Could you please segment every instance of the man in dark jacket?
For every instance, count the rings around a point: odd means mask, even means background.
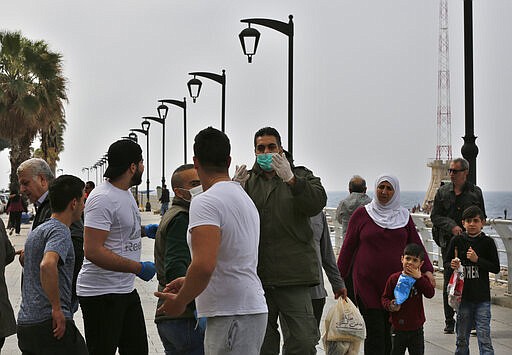
[[[36,158],[32,158],[21,163],[17,170],[18,180],[20,187],[20,193],[25,194],[30,201],[36,207],[36,214],[33,221],[32,229],[34,229],[44,222],[50,219],[52,213],[48,193],[50,183],[54,180],[54,176],[48,164],[42,159]],[[72,223],[70,227],[71,234],[75,255],[75,261],[72,288],[73,294],[72,299],[74,307],[73,311],[78,310],[78,299],[76,295],[76,280],[83,262],[84,255],[83,248],[83,222],[80,218],[78,221]],[[23,263],[23,256],[20,256],[20,262]]]
[[[191,261],[190,251],[187,242],[191,194],[190,190],[201,184],[196,170],[193,164],[187,164],[179,167],[175,170],[171,178],[171,183],[174,194],[171,207],[163,216],[156,233],[154,253],[158,282],[158,291],[162,292],[167,284],[177,278],[185,276]],[[175,318],[157,312],[155,316],[158,332],[166,352],[174,354],[188,354],[195,355],[204,354],[204,330],[197,326],[194,313],[196,304],[192,301],[187,307],[183,314]],[[157,308],[164,304],[163,299],[158,299]]]
[[[462,222],[462,214],[465,209],[473,205],[477,206],[482,210],[484,214],[483,218],[486,219],[483,196],[480,188],[467,180],[469,164],[464,158],[457,158],[450,163],[449,173],[451,182],[440,187],[436,194],[431,215],[431,220],[433,224],[432,233],[435,241],[441,249],[443,264],[449,263],[451,259],[447,259],[447,249],[453,236],[460,235],[464,230]],[[444,271],[443,304],[444,302],[445,325],[444,332],[447,334],[453,334],[455,325],[454,316],[454,311],[448,303],[448,297],[446,288],[453,270],[447,267]]]
[[[161,210],[160,215],[163,216],[168,209],[169,207],[170,197],[170,193],[165,184],[163,184],[161,194],[161,198],[160,196],[159,200],[161,203]]]
[[[285,335],[284,350],[289,353],[316,354],[315,346],[320,338],[311,302],[310,287],[319,284],[318,264],[312,230],[309,223],[310,218],[320,213],[326,204],[327,196],[319,178],[314,176],[312,172],[304,167],[294,167],[285,156],[278,131],[270,127],[265,127],[256,132],[254,139],[256,161],[250,173],[244,172],[244,167],[238,168],[234,179],[245,185],[245,189],[257,207],[260,217],[260,236],[258,266],[258,275],[262,282],[269,311],[267,328],[261,354],[278,354],[280,341],[277,322],[279,316],[281,323],[285,322],[288,330]]]
[[[5,278],[5,267],[14,260],[15,251],[7,236],[7,233],[3,222],[0,218],[0,316],[0,353],[5,341],[5,338],[16,333],[16,321],[14,315],[12,306],[9,300],[8,290]]]

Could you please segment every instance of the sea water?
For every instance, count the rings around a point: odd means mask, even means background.
[[[502,192],[490,191],[492,192],[483,192],[486,212],[488,218],[504,218],[504,211],[507,210],[507,219],[512,219],[512,191]],[[422,205],[426,193],[419,191],[401,191],[401,205],[409,210],[418,205]],[[326,193],[328,196],[327,207],[336,208],[341,200],[348,196],[348,191],[330,191]],[[374,194],[370,191],[368,194],[373,199]]]
[[[505,210],[507,210],[507,219],[512,219],[512,191],[506,192],[484,192],[484,201],[486,212],[488,218],[504,218]],[[401,205],[410,210],[419,204],[421,206],[426,193],[418,191],[401,191]],[[336,208],[341,200],[348,196],[348,191],[331,191],[326,193],[328,196],[327,207]],[[494,239],[499,251],[500,264],[503,266],[507,266],[507,257],[503,243],[499,237]],[[483,231],[488,235],[492,235],[496,233],[491,227],[486,226]],[[370,192],[368,194],[372,199],[375,195]],[[434,251],[437,251],[437,246],[434,246]]]

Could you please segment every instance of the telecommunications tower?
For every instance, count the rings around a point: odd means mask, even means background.
[[[450,81],[449,58],[448,8],[448,0],[440,0],[439,15],[438,64],[438,89],[437,112],[437,136],[436,155],[435,159],[428,162],[427,164],[432,170],[430,183],[423,204],[423,209],[429,210],[436,193],[441,184],[445,180],[449,180],[448,170],[449,164],[452,159],[451,132]]]

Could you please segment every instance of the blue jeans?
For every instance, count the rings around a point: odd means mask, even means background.
[[[169,202],[163,202],[161,205],[161,210],[160,215],[163,216],[168,209],[169,205]]]
[[[481,355],[487,355],[494,354],[490,333],[491,306],[489,301],[477,303],[462,301],[457,312],[456,332],[457,338],[455,355],[465,355],[469,354],[469,341],[471,329],[474,323],[476,329],[479,348]]]
[[[157,323],[157,329],[165,350],[165,355],[176,355],[180,354],[187,355],[204,355],[204,332],[198,326],[196,330],[196,320],[193,318],[185,318],[183,319],[164,320]]]

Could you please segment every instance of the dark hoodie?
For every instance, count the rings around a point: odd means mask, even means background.
[[[457,249],[459,258],[464,270],[464,286],[462,294],[462,301],[465,301],[477,303],[486,301],[490,301],[489,271],[496,274],[500,271],[500,267],[497,249],[493,239],[487,236],[482,231],[477,237],[471,237],[465,232],[460,235],[453,238],[449,244],[446,261],[444,265],[445,268],[451,268],[450,264],[451,260],[455,258],[455,246]],[[479,257],[476,263],[471,262],[466,255],[470,246]]]

